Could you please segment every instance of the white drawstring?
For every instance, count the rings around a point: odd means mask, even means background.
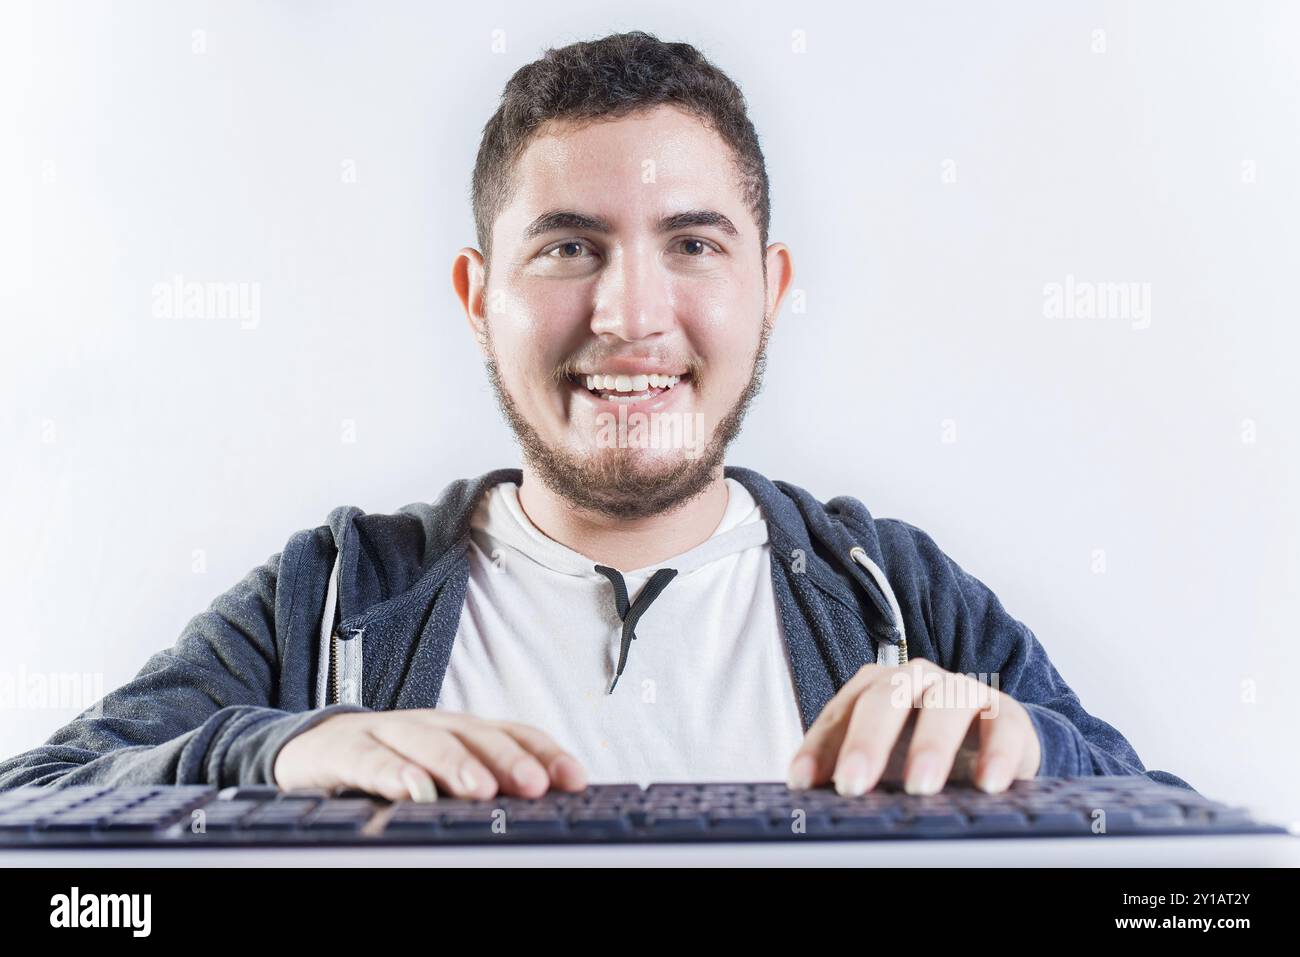
[[[342,555],[339,549],[328,584],[325,607],[320,630],[318,676],[316,686],[316,708],[325,707],[327,701],[330,653],[333,636],[333,628]]]
[[[883,641],[877,642],[877,659],[879,664],[897,667],[900,663],[900,648],[906,648],[906,634],[900,607],[895,595],[884,573],[867,555],[864,549],[856,545],[850,551],[850,557],[869,572],[884,594],[890,606],[895,626],[899,633],[900,640],[898,644]]]

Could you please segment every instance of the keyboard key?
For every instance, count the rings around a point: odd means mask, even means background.
[[[389,817],[385,827],[386,831],[403,832],[436,831],[440,826],[441,816],[434,807],[429,807],[427,813],[420,813],[403,807]]]
[[[486,836],[504,833],[508,828],[508,822],[504,819],[496,821],[491,818],[471,817],[451,817],[442,819],[439,826],[448,833],[457,834],[480,834]]]
[[[624,823],[625,815],[613,810],[602,809],[602,810],[591,809],[571,812],[567,818],[571,825],[595,826],[606,825],[616,825]]]
[[[703,815],[695,814],[680,814],[678,815],[663,815],[650,817],[646,823],[646,827],[652,832],[658,835],[684,833],[699,833],[708,830],[708,821]]]
[[[708,829],[715,832],[763,833],[769,828],[767,817],[757,814],[730,815],[716,812],[708,816]]]
[[[305,829],[313,831],[357,831],[364,827],[373,816],[374,810],[370,802],[362,802],[365,806],[323,809],[310,814],[304,821],[302,825]]]
[[[529,818],[512,818],[507,821],[507,832],[511,834],[519,834],[531,836],[548,835],[557,835],[567,833],[568,827],[564,819],[557,817],[531,817]]]
[[[906,821],[905,825],[919,831],[954,829],[965,828],[969,820],[963,815],[958,813],[936,811],[925,811],[914,815]]]
[[[1015,833],[1029,829],[1029,819],[1025,814],[1015,811],[991,811],[987,812],[974,812],[971,817],[971,829],[983,832]]]
[[[255,830],[291,830],[297,828],[303,821],[311,808],[294,808],[284,811],[280,811],[272,806],[265,806],[251,814],[241,822],[241,828]]]
[[[832,822],[837,826],[856,828],[875,828],[886,829],[894,826],[897,819],[894,815],[864,810],[860,812],[847,811],[834,814],[831,817]]]
[[[1090,830],[1094,827],[1100,827],[1104,821],[1105,833],[1127,832],[1139,828],[1141,824],[1140,816],[1130,808],[1120,807],[1103,807],[1098,809],[1104,811],[1104,817],[1094,816],[1092,811],[1085,812],[1090,824]]]
[[[1091,832],[1090,822],[1081,813],[1074,811],[1047,811],[1031,814],[1030,829],[1035,832],[1065,832],[1074,833]]]
[[[568,828],[571,833],[587,837],[617,838],[622,837],[631,833],[631,824],[625,820],[607,821],[584,821],[571,819],[568,823]]]
[[[40,825],[40,830],[48,832],[61,832],[92,831],[97,829],[105,815],[96,812],[95,814],[63,814],[44,820]]]
[[[232,801],[249,799],[262,800],[273,800],[281,793],[274,785],[244,785],[228,787],[219,792],[218,799]]]

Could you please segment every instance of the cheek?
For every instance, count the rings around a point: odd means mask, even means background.
[[[677,307],[695,355],[705,366],[708,379],[719,386],[712,397],[722,402],[747,383],[751,371],[749,361],[757,347],[763,312],[763,301],[738,295],[734,287],[723,288],[701,285],[677,297]]]
[[[572,353],[574,336],[583,328],[581,307],[577,302],[565,302],[565,297],[546,292],[517,292],[501,299],[502,309],[493,328],[493,337],[501,365],[520,375],[525,375],[535,382],[539,371],[548,374],[558,367]]]

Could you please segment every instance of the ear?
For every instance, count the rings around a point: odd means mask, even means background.
[[[453,289],[465,312],[468,323],[481,351],[486,355],[486,274],[483,255],[474,247],[463,247],[458,252],[453,262],[451,276]]]
[[[772,243],[765,252],[767,273],[766,289],[767,291],[766,306],[770,322],[774,327],[782,303],[790,287],[793,277],[793,266],[791,254],[787,246],[782,243]]]

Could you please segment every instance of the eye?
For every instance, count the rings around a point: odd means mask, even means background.
[[[543,253],[544,257],[569,260],[581,258],[581,253],[588,248],[582,240],[566,240],[548,248]]]
[[[705,240],[693,237],[686,237],[675,241],[676,248],[689,258],[704,258],[711,253],[721,252],[715,245]]]

